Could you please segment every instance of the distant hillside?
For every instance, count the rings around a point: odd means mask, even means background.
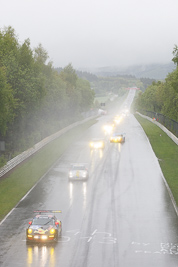
[[[136,77],[137,78],[148,78],[158,80],[164,80],[168,74],[169,73],[171,73],[175,68],[175,66],[172,61],[171,63],[165,64],[159,64],[139,65],[135,65],[127,67],[104,67],[92,69],[88,68],[84,69],[80,69],[83,71],[89,72],[94,74],[100,77],[112,76],[123,75],[131,75]]]
[[[108,70],[109,69],[104,68],[104,71],[98,73],[97,75],[90,72],[84,71],[76,70],[76,73],[78,77],[89,81],[92,89],[94,90],[97,95],[105,94],[107,92],[112,92],[119,95],[122,95],[125,90],[125,88],[130,87],[137,87],[141,89],[143,91],[150,85],[151,85],[153,81],[156,81],[156,79],[152,79],[144,77],[140,78],[130,74],[120,74],[116,71],[112,69]],[[59,68],[54,69],[59,73],[64,69],[59,67]]]
[[[90,82],[94,82],[98,80],[98,77],[94,74],[90,72],[84,71],[75,70],[76,73],[78,77],[89,81]],[[59,73],[64,69],[60,67],[54,69]]]
[[[94,82],[98,80],[98,77],[94,74],[84,71],[82,71],[76,70],[76,73],[79,78],[85,79],[89,81],[90,82]]]
[[[134,75],[138,78],[147,78],[159,80],[164,80],[168,74],[169,73],[171,73],[175,68],[175,66],[172,61],[172,63],[166,64],[154,64],[148,65],[136,66],[130,67],[126,70],[133,75]]]

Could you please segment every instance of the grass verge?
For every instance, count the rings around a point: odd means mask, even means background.
[[[13,172],[6,176],[6,178],[1,178],[0,183],[0,220],[4,219],[3,218],[20,200],[32,187],[48,170],[59,158],[63,153],[70,145],[70,144],[79,139],[84,132],[92,125],[97,121],[93,119],[88,121],[81,125],[77,126],[60,137],[48,144],[39,151],[33,155],[30,159],[19,165]]]
[[[144,118],[143,118],[137,114],[135,114],[135,116],[138,121],[141,125],[145,132],[148,137],[155,154],[159,160],[159,163],[162,170],[164,176],[169,186],[175,200],[177,207],[178,205],[178,147],[166,133],[159,128],[159,127],[148,120]]]

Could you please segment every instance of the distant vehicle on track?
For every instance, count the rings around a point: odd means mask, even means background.
[[[58,220],[54,214],[55,213],[59,213],[62,211],[44,210],[38,210],[33,212],[37,213],[34,217],[29,223],[29,225],[27,229],[26,230],[26,241],[27,243],[32,242],[45,242],[56,242],[58,241],[58,237],[61,235],[62,231],[62,222]]]
[[[107,111],[102,109],[99,109],[98,111],[98,115],[106,115],[107,113]]]
[[[114,120],[110,122],[109,122],[106,124],[105,124],[103,128],[105,133],[105,134],[109,135],[107,134],[111,134],[116,126],[116,124]]]
[[[103,138],[99,139],[101,138],[94,138],[96,139],[92,139],[89,145],[90,147],[90,149],[104,149],[105,147],[105,143]]]
[[[68,175],[69,180],[87,180],[89,176],[88,170],[85,165],[86,164],[80,163],[73,163],[75,164],[71,164],[71,165]]]
[[[122,115],[117,115],[114,117],[114,121],[116,125],[119,124],[122,120]]]
[[[113,133],[113,134],[110,138],[110,143],[124,143],[125,141],[125,134],[121,133]]]

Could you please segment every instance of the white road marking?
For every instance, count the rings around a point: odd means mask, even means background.
[[[96,230],[90,235],[94,235],[97,231],[97,228]]]
[[[59,243],[69,242],[70,241],[70,237],[66,236],[63,236],[59,239],[64,239],[62,238],[67,239],[66,241],[62,240],[58,240]]]

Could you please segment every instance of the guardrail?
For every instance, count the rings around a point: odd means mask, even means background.
[[[155,124],[163,130],[178,146],[178,138],[170,131],[164,126],[160,123],[158,121],[154,120],[153,119],[138,112],[135,112],[144,118],[148,119],[150,121]]]
[[[87,121],[95,118],[99,116],[97,115],[93,115],[95,116],[90,117],[78,122],[76,122],[68,126],[53,134],[45,138],[41,141],[36,144],[32,147],[18,155],[9,161],[8,161],[6,165],[1,168],[0,169],[0,178],[19,164],[21,163],[32,155],[36,153],[38,151],[43,147],[49,143],[62,135],[71,129],[77,126],[86,122]]]
[[[151,118],[155,118],[157,122],[158,121],[161,125],[163,125],[171,132],[177,137],[178,137],[178,122],[160,113],[155,112],[153,111],[143,110],[139,110],[141,113],[142,114]]]

